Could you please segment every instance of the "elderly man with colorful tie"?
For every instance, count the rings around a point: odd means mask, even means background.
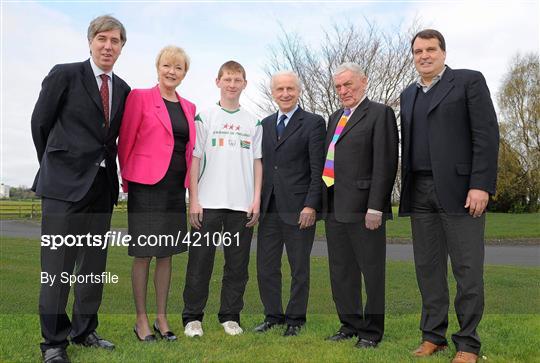
[[[345,63],[336,68],[334,75],[334,85],[343,108],[332,114],[329,119],[326,141],[326,158],[323,174],[323,208],[325,215],[332,294],[341,324],[336,334],[327,338],[331,341],[339,341],[358,336],[357,348],[375,348],[382,339],[384,330],[385,286],[385,261],[386,243],[385,220],[391,218],[391,195],[397,169],[398,149],[398,135],[394,111],[388,106],[371,101],[366,96],[368,81],[360,66],[354,63]],[[364,280],[367,300],[363,307],[361,300],[362,276]]]

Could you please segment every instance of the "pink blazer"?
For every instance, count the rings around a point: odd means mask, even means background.
[[[128,181],[151,185],[155,184],[163,178],[169,166],[172,155],[174,144],[171,121],[165,104],[160,94],[159,88],[156,86],[149,89],[135,89],[130,92],[127,98],[119,135],[118,146],[118,155],[123,182],[121,187],[125,193],[128,189]],[[185,187],[189,188],[189,176],[193,151],[196,138],[194,119],[196,111],[195,105],[181,97],[177,94],[179,101],[188,122],[189,130],[189,140],[186,146],[186,159],[187,171],[184,183]]]

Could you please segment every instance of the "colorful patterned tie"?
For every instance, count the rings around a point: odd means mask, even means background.
[[[105,74],[101,74],[100,77],[102,81],[101,88],[100,86],[100,91],[101,99],[103,107],[105,119],[105,128],[109,128],[110,124],[109,107],[109,91],[108,82],[109,76]]]
[[[324,167],[322,176],[323,180],[328,187],[334,185],[334,159],[335,145],[338,140],[340,135],[345,127],[351,112],[350,108],[346,108],[337,124],[332,140],[329,146],[327,156]]]

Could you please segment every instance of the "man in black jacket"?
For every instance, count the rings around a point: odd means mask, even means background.
[[[101,236],[101,240],[110,227],[111,214],[118,197],[118,183],[116,163],[117,148],[116,143],[125,101],[130,89],[126,83],[111,71],[126,41],[126,33],[122,23],[110,16],[100,16],[91,22],[88,29],[88,38],[91,58],[83,62],[55,65],[45,79],[31,119],[32,134],[40,166],[33,187],[37,195],[42,197],[42,226],[41,271],[42,280],[39,302],[41,329],[44,341],[41,345],[44,362],[69,362],[65,349],[68,344],[68,334],[74,344],[112,349],[114,345],[98,336],[95,331],[98,324],[97,314],[101,301],[103,282],[94,278],[105,271],[107,251],[103,246],[89,246],[84,239],[81,246],[64,244],[54,247],[44,242],[49,235],[63,236]],[[60,282],[62,276],[75,274],[85,282],[76,284],[72,321],[68,317],[65,310],[70,288],[69,282]]]
[[[476,362],[480,347],[480,340],[476,330],[482,316],[484,303],[483,276],[485,211],[490,194],[495,194],[499,135],[496,115],[485,80],[481,73],[469,70],[454,70],[445,65],[445,40],[440,32],[429,29],[420,32],[412,39],[411,48],[419,79],[401,93],[402,171],[402,191],[400,205],[400,215],[411,215],[414,253],[417,279],[422,297],[422,315],[420,326],[422,333],[422,344],[412,355],[427,356],[447,348],[446,332],[448,325],[449,298],[447,280],[447,260],[450,255],[453,272],[457,282],[457,294],[454,302],[460,330],[451,337],[458,351],[453,363]]]
[[[395,116],[391,107],[371,101],[366,96],[368,79],[358,64],[345,62],[335,70],[333,83],[343,107],[330,115],[326,140],[326,158],[323,174],[323,209],[327,212],[326,229],[332,294],[341,324],[339,331],[327,340],[338,341],[358,336],[357,348],[375,348],[382,339],[384,333],[386,232],[385,221],[391,217],[391,194],[397,170],[398,146],[398,135]],[[361,296],[363,276],[367,300],[363,308]]]
[[[258,332],[264,332],[276,325],[286,323],[285,336],[296,336],[305,322],[309,291],[310,255],[314,239],[316,216],[321,207],[321,176],[324,159],[324,145],[325,123],[322,117],[305,111],[297,105],[301,89],[299,78],[295,73],[283,71],[273,75],[271,83],[272,96],[279,107],[279,111],[263,119],[263,179],[261,217],[258,233],[257,248],[257,271],[260,295],[264,306],[265,321],[254,329]],[[284,314],[281,296],[281,260],[284,244],[291,269],[292,280],[289,302]]]

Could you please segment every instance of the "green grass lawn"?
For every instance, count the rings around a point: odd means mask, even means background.
[[[540,239],[540,213],[520,214],[494,213],[488,213],[486,225],[486,239],[492,241],[510,239],[531,239],[536,240]],[[411,234],[410,221],[408,217],[397,217],[397,207],[393,207],[394,219],[387,222],[387,237],[390,239],[400,239],[411,240]],[[112,228],[127,228],[128,224],[127,219],[126,206],[124,202],[120,210],[116,209],[112,217]],[[2,205],[8,203],[11,205],[10,209],[13,213],[13,204],[20,204],[23,211],[31,207],[32,202],[26,201],[0,201],[0,217],[3,219],[16,219],[19,217],[12,215],[8,216],[2,213]],[[325,238],[324,222],[320,221],[317,224],[317,238]],[[27,214],[29,217],[30,213],[28,210]]]
[[[513,239],[540,239],[540,213],[524,214],[488,213],[486,224],[486,240]],[[410,219],[407,217],[397,217],[397,210],[395,210],[394,219],[387,222],[387,237],[390,239],[411,239],[411,234]],[[112,222],[112,226],[119,228],[127,228],[127,213],[113,213]],[[325,233],[324,222],[320,221],[317,224],[317,229],[316,234],[317,238],[325,238]]]
[[[204,324],[205,334],[201,339],[187,339],[182,333],[180,314],[183,305],[181,297],[187,259],[187,254],[175,256],[169,306],[169,319],[171,327],[179,336],[179,342],[147,345],[139,343],[133,335],[134,313],[130,282],[131,260],[125,248],[110,247],[107,271],[119,275],[119,284],[106,286],[100,317],[99,333],[117,344],[115,352],[98,351],[73,347],[67,349],[74,362],[135,362],[201,361],[256,362],[262,361],[309,362],[448,362],[456,351],[452,349],[427,360],[412,359],[409,354],[419,343],[420,296],[416,284],[413,263],[389,262],[387,266],[387,314],[385,338],[378,349],[365,351],[353,348],[354,342],[332,343],[324,341],[325,337],[335,332],[339,326],[330,291],[327,259],[312,257],[311,287],[307,326],[297,338],[283,338],[278,328],[264,335],[258,335],[249,331],[264,318],[257,288],[254,255],[250,263],[250,278],[246,292],[242,323],[247,333],[237,337],[226,336],[217,320],[221,274],[223,263],[222,254],[218,252]],[[482,354],[487,357],[487,362],[540,362],[540,268],[500,266],[487,266],[485,274],[486,309],[479,331],[483,344]],[[40,336],[37,303],[39,284],[39,241],[3,237],[0,246],[0,291],[2,298],[0,314],[0,362],[23,362],[38,361]],[[153,285],[149,283],[149,310],[154,312]],[[455,331],[457,324],[455,317],[451,312],[449,333]],[[286,277],[284,283],[284,295],[288,297],[290,279]],[[455,291],[455,281],[450,277],[451,297]],[[288,264],[284,263],[283,276],[289,276]]]

